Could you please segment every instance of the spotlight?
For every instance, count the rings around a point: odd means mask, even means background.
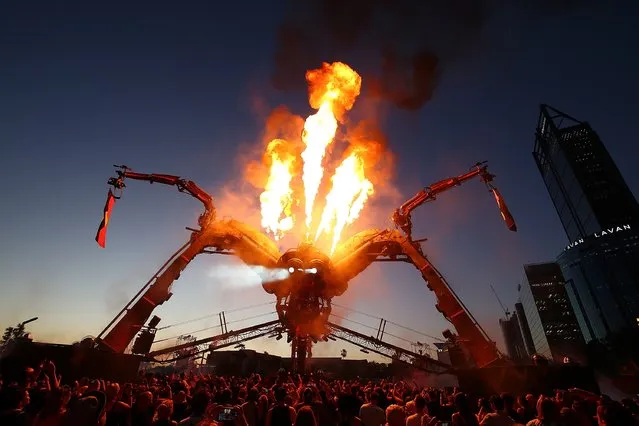
[[[277,341],[278,339],[278,341],[282,339],[283,335],[282,337],[282,334],[278,334],[276,338]]]
[[[289,273],[292,274],[295,272],[295,268],[293,267],[289,267],[288,270]]]
[[[312,274],[316,274],[317,272],[317,268],[312,268],[308,271]]]

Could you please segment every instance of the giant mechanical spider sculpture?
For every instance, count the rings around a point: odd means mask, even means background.
[[[140,332],[132,352],[142,353],[151,359],[190,346],[212,343],[208,350],[236,344],[261,336],[287,336],[295,369],[303,371],[313,343],[339,338],[384,355],[408,362],[430,371],[447,372],[448,365],[383,342],[380,333],[375,337],[366,336],[329,321],[332,299],[343,294],[348,289],[348,283],[375,261],[401,261],[413,264],[420,272],[428,287],[437,297],[436,309],[454,326],[456,333],[446,330],[442,335],[462,349],[468,365],[481,368],[501,362],[503,358],[495,345],[423,252],[419,240],[412,240],[411,212],[424,203],[435,200],[439,194],[476,177],[485,183],[497,201],[502,217],[511,231],[516,231],[516,225],[499,192],[492,184],[494,176],[488,172],[486,163],[477,163],[467,173],[439,181],[423,189],[393,212],[392,219],[397,229],[371,229],[358,233],[337,247],[330,257],[306,242],[282,254],[271,238],[236,219],[217,219],[212,197],[193,182],[173,175],[135,173],[125,166],[117,166],[117,175],[107,182],[116,191],[110,190],[103,221],[96,238],[102,246],[113,203],[123,189],[127,179],[172,185],[198,199],[205,207],[199,218],[199,229],[192,229],[190,240],[176,252],[101,333],[96,340],[98,347],[122,354]],[[145,327],[155,308],[170,299],[172,284],[195,256],[202,253],[232,254],[248,265],[255,265],[270,269],[276,268],[288,272],[283,280],[263,283],[264,290],[276,298],[277,320],[230,332],[223,327],[223,335],[149,353],[158,319],[155,315]]]

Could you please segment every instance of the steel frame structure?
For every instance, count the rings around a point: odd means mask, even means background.
[[[184,357],[179,356],[168,359],[158,359],[157,357],[167,354],[173,353],[179,350],[194,347],[198,347],[209,344],[205,349],[199,349],[188,356],[197,355],[209,351],[220,349],[253,340],[262,337],[281,332],[281,325],[278,319],[252,326],[237,330],[228,331],[221,334],[187,343],[149,352],[146,356],[150,361],[165,363],[176,361]]]
[[[310,342],[325,340],[334,333],[338,337],[387,357],[391,350],[393,359],[415,365],[426,361],[428,370],[441,371],[444,367],[433,360],[415,353],[383,342],[380,336],[371,338],[329,322],[331,298],[342,294],[347,290],[349,282],[374,262],[402,261],[413,264],[437,299],[436,308],[455,327],[458,336],[446,329],[443,336],[463,346],[470,366],[485,367],[503,361],[503,355],[445,280],[422,251],[420,240],[413,240],[411,215],[414,209],[427,202],[433,201],[442,193],[476,177],[485,184],[493,195],[508,229],[516,231],[516,225],[499,192],[492,184],[494,176],[488,172],[485,163],[477,163],[467,173],[436,182],[420,191],[395,210],[392,219],[397,229],[371,229],[358,233],[340,245],[329,258],[307,244],[282,254],[273,241],[261,232],[241,222],[231,219],[217,219],[212,197],[191,181],[170,175],[137,173],[125,166],[117,166],[116,176],[107,181],[117,192],[125,188],[125,178],[175,186],[179,191],[188,193],[202,203],[205,209],[198,219],[199,229],[186,228],[192,231],[191,237],[157,272],[98,336],[95,341],[98,347],[117,353],[123,353],[150,317],[154,309],[170,299],[173,282],[197,255],[202,253],[234,255],[247,264],[270,268],[281,268],[284,262],[308,263],[321,266],[321,290],[310,290],[316,293],[301,295],[301,287],[292,285],[293,276],[275,286],[263,284],[265,292],[276,295],[278,320],[231,332],[222,327],[223,334],[187,344],[191,346],[214,342],[218,348],[236,344],[274,333],[287,333],[292,347],[292,358],[296,369],[303,370],[306,357],[310,352]],[[290,301],[293,294],[300,297],[323,301],[321,314],[312,321],[320,320],[323,324],[319,332],[300,329],[302,324],[289,315]],[[98,235],[104,236],[113,202],[111,189]],[[150,353],[151,357],[178,350],[180,346]],[[291,270],[305,270],[285,267]],[[305,255],[318,257],[304,258]]]
[[[284,331],[278,319],[238,330],[234,330],[210,337],[149,352],[146,357],[150,361],[162,363],[169,363],[181,360],[186,357],[190,357],[239,344],[263,337],[270,337],[281,336]],[[434,374],[444,374],[451,372],[451,366],[440,361],[391,344],[382,340],[382,335],[378,332],[377,337],[369,336],[328,321],[327,325],[331,333],[327,335],[327,340],[342,340],[358,347],[401,363]],[[166,359],[159,359],[158,357],[192,347],[199,348],[183,356],[177,356]]]
[[[363,334],[339,325],[329,322],[328,325],[331,330],[329,337],[333,337],[352,344],[361,348],[375,353],[396,361],[430,373],[439,374],[449,373],[453,367],[449,365],[425,355],[421,355],[415,352],[391,344],[373,336],[367,336]]]

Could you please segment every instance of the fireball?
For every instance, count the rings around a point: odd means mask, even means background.
[[[352,108],[360,92],[362,80],[359,74],[343,62],[324,63],[321,68],[308,71],[306,77],[309,89],[309,105],[317,111],[306,118],[301,136],[304,148],[300,156],[303,164],[301,168],[303,188],[305,237],[309,241],[312,231],[316,202],[326,171],[326,156],[346,113]],[[314,233],[316,242],[323,234],[331,238],[331,254],[340,239],[345,227],[356,220],[369,198],[375,191],[365,172],[371,165],[365,163],[366,156],[354,150],[350,150],[330,178],[331,188],[326,196],[326,203],[320,216],[320,221]],[[277,240],[294,227],[293,206],[300,202],[301,195],[294,192],[291,185],[297,169],[293,166],[297,160],[292,144],[282,139],[273,139],[266,148],[265,162],[269,170],[269,176],[260,198],[261,205],[262,227]]]

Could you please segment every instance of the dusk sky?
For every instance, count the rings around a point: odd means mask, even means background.
[[[185,2],[134,2],[8,1],[0,14],[0,200],[0,328],[37,316],[39,320],[28,327],[36,340],[69,343],[99,332],[178,247],[190,237],[186,226],[196,227],[201,204],[174,188],[131,181],[113,210],[105,250],[94,241],[114,164],[125,164],[140,172],[173,174],[194,180],[214,196],[222,212],[253,224],[259,212],[245,203],[231,205],[241,186],[245,154],[259,149],[266,117],[273,108],[283,105],[304,118],[311,113],[304,84],[304,69],[318,68],[322,61],[347,63],[363,75],[363,93],[348,117],[374,119],[383,129],[396,162],[392,183],[399,191],[398,203],[432,182],[463,173],[475,163],[486,159],[520,229],[510,233],[501,221],[495,202],[478,180],[452,190],[414,213],[415,236],[429,238],[422,247],[493,339],[503,343],[497,320],[503,313],[489,286],[493,285],[504,303],[512,310],[525,264],[553,260],[568,242],[531,155],[540,102],[548,104],[590,124],[598,132],[634,193],[638,192],[639,64],[636,45],[639,3],[627,1],[595,2],[545,12],[543,8],[554,1],[521,2],[522,7],[497,7],[511,2],[492,0],[479,29],[467,32],[464,23],[442,30],[441,39],[466,38],[455,50],[432,42],[442,59],[433,97],[419,109],[404,110],[387,101],[372,101],[367,84],[380,70],[374,47],[333,49],[327,41],[320,58],[291,77],[294,90],[280,91],[272,86],[278,29],[289,10],[283,1]],[[412,265],[375,264],[351,283],[347,293],[333,302],[370,315],[351,313],[342,325],[374,335],[378,316],[437,337],[449,325],[434,308],[434,298]],[[273,301],[245,275],[250,273],[234,259],[200,255],[173,285],[173,298],[155,311],[164,326],[212,314],[210,318],[160,331],[158,340],[217,325],[217,313]],[[347,235],[366,226],[387,227],[394,204],[373,199],[361,222],[346,231]],[[364,355],[340,342],[317,346],[313,355],[338,356],[343,347],[353,356]],[[286,354],[285,341],[258,340],[246,347]],[[272,311],[271,305],[227,313],[228,322]],[[409,340],[433,341],[389,324],[386,331]],[[273,315],[233,323],[232,329],[271,319]],[[220,333],[218,327],[196,333],[200,338]]]

